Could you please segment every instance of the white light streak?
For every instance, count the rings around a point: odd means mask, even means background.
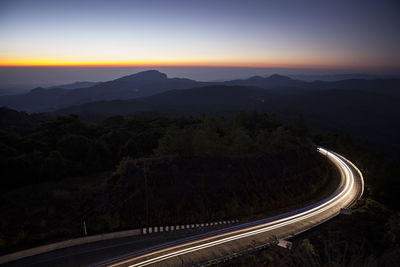
[[[200,250],[228,242],[270,231],[281,227],[299,222],[320,214],[330,209],[335,209],[334,213],[338,213],[340,208],[344,207],[352,202],[357,192],[354,188],[355,179],[350,167],[346,163],[350,164],[359,174],[361,181],[361,197],[364,184],[362,174],[356,166],[344,157],[343,159],[331,152],[322,148],[317,148],[320,153],[325,155],[340,169],[344,183],[340,191],[329,198],[327,198],[325,202],[320,205],[287,217],[270,222],[233,231],[181,244],[128,259],[110,266],[117,266],[124,263],[127,263],[154,255],[154,257],[128,266],[130,267],[145,266],[188,253]],[[166,254],[158,256],[156,255],[167,251],[173,251]],[[330,216],[328,215],[321,218],[326,219]]]

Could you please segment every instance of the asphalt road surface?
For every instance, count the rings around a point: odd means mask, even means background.
[[[269,242],[275,238],[288,238],[314,227],[339,214],[341,208],[346,208],[351,206],[354,202],[360,198],[363,192],[364,184],[362,174],[355,165],[345,158],[333,152],[320,147],[318,151],[327,157],[330,161],[336,165],[340,172],[341,176],[341,182],[337,190],[329,197],[310,206],[267,219],[251,222],[212,232],[199,236],[186,239],[177,240],[164,245],[164,247],[150,248],[144,250],[138,251],[95,264],[94,266],[128,266],[132,267],[141,266],[170,266],[195,265],[231,252],[242,250],[250,245],[254,245]]]
[[[4,266],[135,266],[190,266],[208,262],[213,259],[224,256],[256,246],[268,243],[277,238],[288,238],[314,227],[339,214],[341,208],[349,207],[362,196],[364,186],[362,174],[353,163],[342,156],[323,148],[318,148],[319,152],[324,155],[339,169],[341,176],[341,183],[332,195],[312,205],[276,216],[260,220],[232,226],[211,231],[204,229],[200,232],[181,231],[165,234],[153,234],[144,238],[140,236],[115,239],[62,249],[8,263]]]

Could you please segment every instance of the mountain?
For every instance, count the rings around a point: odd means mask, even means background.
[[[377,79],[373,80],[359,79],[348,79],[350,80],[345,80],[333,82],[316,81],[311,83],[307,83],[307,88],[318,90],[334,89],[353,90],[369,92],[373,92],[383,94],[395,96],[400,96],[400,79]]]
[[[21,111],[32,112],[44,112],[53,110],[59,107],[57,103],[58,99],[70,90],[58,88],[54,89],[47,89],[39,87],[34,89],[33,89],[27,93],[18,95],[9,95],[0,97],[0,106],[4,106]]]
[[[124,101],[120,100],[93,102],[61,109],[56,112],[58,114],[69,114],[74,113],[78,114],[87,113],[94,113],[111,115],[118,114],[131,114],[139,111],[172,112],[176,113],[187,112],[191,112],[196,113],[196,111],[206,112],[221,109],[233,109],[244,108],[248,105],[255,104],[262,100],[257,98],[267,93],[261,88],[238,86],[212,85],[210,86],[200,87],[184,90],[172,90],[151,96],[147,97]]]
[[[11,95],[21,94],[26,93],[30,91],[30,88],[27,89],[27,88],[14,87],[10,86],[9,87],[5,86],[0,88],[0,96]]]
[[[242,106],[254,101],[257,96],[265,94],[265,91],[256,87],[234,86],[215,85],[195,88],[184,90],[173,90],[151,96],[146,98],[140,99],[144,102],[156,105],[165,105],[191,108],[190,107],[202,106],[200,107],[209,106]]]
[[[166,74],[154,70],[150,70],[131,75],[125,76],[115,80],[99,83],[89,87],[73,89],[66,89],[61,87],[71,88],[74,85],[70,85],[47,89],[37,88],[25,94],[0,97],[0,104],[11,108],[28,112],[37,112],[48,111],[81,104],[99,101],[112,100],[119,100],[134,99],[149,96],[170,90],[179,90],[211,85],[237,85],[259,87],[264,89],[282,87],[294,87],[303,82],[294,80],[284,76],[277,75],[273,75],[267,78],[256,76],[248,79],[223,82],[200,82],[188,79],[180,78],[168,78]]]
[[[353,90],[346,88],[349,87],[359,88],[356,86],[351,86],[354,82],[350,80],[342,83],[333,84],[339,89],[325,89],[325,84],[318,84],[318,90],[303,90],[301,89],[284,94],[274,90],[266,90],[256,87],[240,86],[213,85],[183,90],[172,90],[150,96],[124,101],[101,101],[82,104],[73,106],[58,110],[57,113],[65,114],[86,112],[115,114],[112,112],[108,112],[108,108],[117,105],[125,106],[123,114],[129,114],[140,110],[153,111],[173,110],[184,113],[210,112],[220,109],[226,109],[237,110],[238,108],[251,109],[258,109],[262,108],[264,111],[273,112],[292,110],[300,112],[305,112],[312,111],[317,115],[322,111],[329,113],[333,111],[332,115],[340,114],[340,119],[345,120],[344,115],[349,116],[348,112],[352,111],[366,115],[371,114],[376,114],[376,119],[381,116],[389,117],[393,114],[398,114],[400,109],[396,103],[400,103],[400,95],[390,94],[375,91],[376,84],[365,90]],[[386,88],[383,82],[382,87]]]
[[[114,80],[106,82],[87,88],[73,90],[64,95],[59,101],[60,106],[66,106],[102,100],[131,99],[148,96],[165,91],[175,89],[187,89],[207,84],[188,79],[176,78],[168,78],[166,74],[153,70],[151,70],[127,76]]]
[[[378,75],[359,73],[351,73],[347,74],[342,74],[320,75],[287,75],[291,78],[310,82],[315,81],[337,81],[353,79],[364,79],[368,80],[383,79],[396,79],[400,78],[400,77],[392,75]]]
[[[180,90],[214,85],[223,86],[233,86],[256,87],[260,88],[272,93],[284,95],[291,94],[297,94],[315,90],[339,89],[348,90],[357,90],[381,93],[396,96],[400,96],[400,79],[379,79],[375,80],[355,79],[332,82],[317,81],[309,82],[294,79],[276,74],[268,77],[254,76],[248,79],[235,80],[222,82],[200,82],[188,79],[180,78],[168,78],[166,74],[154,70],[150,70],[126,76],[113,80],[96,84],[89,87],[73,89],[57,88],[52,88],[48,89],[38,88],[24,94],[8,96],[0,96],[0,106],[5,106],[15,109],[28,112],[38,112],[49,111],[92,102],[114,100],[121,100],[136,99],[154,95],[171,90]]]
[[[64,89],[72,89],[85,88],[93,86],[98,84],[101,82],[94,82],[82,81],[78,81],[73,83],[67,84],[59,85],[48,87],[46,88],[49,89],[61,88]]]
[[[174,115],[194,115],[209,114],[226,115],[233,114],[240,110],[264,112],[277,114],[283,120],[289,122],[296,118],[299,114],[303,115],[308,125],[317,130],[348,133],[359,140],[367,138],[384,149],[393,153],[396,149],[400,149],[400,145],[396,145],[400,134],[400,96],[367,90],[334,89],[316,90],[302,90],[286,94],[282,94],[272,90],[264,90],[260,88],[240,86],[213,85],[184,90],[173,90],[147,97],[124,101],[104,101],[91,103],[70,107],[57,111],[57,114],[68,114],[72,113],[79,114],[84,117],[89,114],[117,115],[115,114],[126,115],[140,111],[144,111]],[[335,85],[345,87],[352,85],[354,81],[341,83]],[[376,89],[379,81],[370,87]]]
[[[258,87],[266,89],[270,89],[284,87],[300,87],[305,85],[305,81],[295,80],[288,77],[276,74],[275,74],[268,77],[254,76],[250,78],[246,79],[233,80],[224,82],[222,82],[222,84],[227,85],[232,85],[251,86]]]
[[[173,89],[186,89],[205,85],[208,83],[198,82],[190,79],[174,78],[169,78],[164,74],[154,70],[150,70],[123,77],[112,81],[104,82],[85,88],[72,89],[56,88],[45,89],[41,88],[36,88],[27,93],[18,95],[6,96],[0,96],[0,106],[7,106],[7,107],[28,112],[40,112],[53,110],[68,106],[97,101],[105,100],[130,99],[148,96],[165,91]]]

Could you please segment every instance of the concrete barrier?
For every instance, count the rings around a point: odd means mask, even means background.
[[[292,247],[292,242],[282,239],[279,239],[277,245],[281,247],[286,248],[290,250]]]
[[[160,232],[174,231],[175,230],[197,228],[207,226],[214,226],[222,224],[231,223],[236,223],[240,221],[237,218],[236,220],[226,221],[212,222],[208,223],[184,225],[168,226],[150,227],[117,232],[84,237],[72,239],[51,244],[33,248],[1,256],[0,257],[0,264],[20,259],[27,257],[52,251],[59,249],[80,245],[88,243],[112,239],[133,236],[143,234],[143,235]]]

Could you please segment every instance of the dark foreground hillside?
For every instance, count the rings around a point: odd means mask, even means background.
[[[155,225],[204,222],[236,218],[243,220],[269,216],[300,207],[323,197],[334,191],[337,175],[332,167],[315,150],[310,141],[310,136],[300,120],[292,125],[284,125],[265,114],[240,113],[233,119],[214,118],[196,119],[190,118],[170,119],[160,118],[154,119],[115,117],[109,118],[98,124],[85,124],[77,116],[63,117],[48,121],[20,134],[17,129],[0,131],[2,166],[0,212],[0,252],[4,253],[45,243],[84,235],[82,225],[85,220],[89,234],[100,233]]]
[[[192,223],[237,218],[243,221],[278,214],[301,207],[327,195],[335,188],[335,171],[315,150],[314,143],[331,149],[347,157],[359,167],[364,175],[366,188],[364,198],[354,210],[354,215],[347,217],[340,216],[321,226],[294,239],[294,248],[291,253],[274,248],[240,259],[231,264],[294,266],[336,264],[348,265],[361,257],[361,264],[393,262],[399,250],[399,168],[366,142],[354,143],[348,135],[309,133],[301,117],[288,124],[282,124],[272,115],[241,112],[230,118],[206,117],[201,119],[192,117],[170,118],[150,116],[143,114],[130,117],[114,116],[95,124],[85,123],[75,116],[42,119],[26,114],[6,110],[0,134],[1,178],[0,213],[0,254],[47,243],[82,236],[84,220],[90,235],[151,225]],[[23,127],[24,123],[17,124],[19,120],[33,122]]]
[[[131,160],[126,160],[119,166],[118,171],[107,183],[104,196],[105,200],[104,206],[107,213],[118,213],[124,227],[131,225],[146,225],[146,181],[149,206],[148,225],[179,223],[194,223],[199,221],[254,217],[259,215],[276,214],[278,210],[289,210],[298,204],[312,201],[333,191],[338,182],[338,175],[319,154],[309,149],[300,148],[245,157],[169,158],[139,161]]]

